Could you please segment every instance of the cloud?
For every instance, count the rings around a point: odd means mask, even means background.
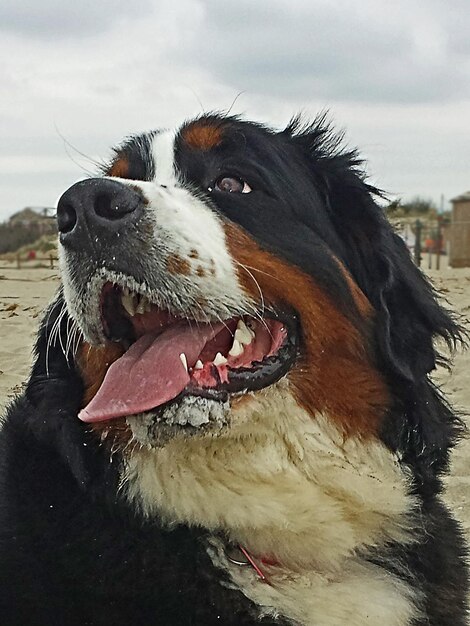
[[[405,195],[455,196],[469,187],[470,133],[468,114],[470,99],[470,50],[468,0],[453,0],[448,5],[442,0],[397,0],[393,3],[375,0],[232,0],[173,0],[102,1],[76,0],[73,6],[58,0],[4,0],[0,4],[0,64],[2,145],[0,155],[0,219],[25,205],[53,204],[60,192],[91,168],[90,162],[72,151],[69,157],[60,135],[93,159],[107,158],[113,145],[128,134],[159,127],[172,127],[203,110],[228,109],[238,93],[243,91],[232,111],[280,127],[300,108],[312,114],[328,107],[339,126],[346,127],[351,144],[358,145],[371,162],[370,170],[380,187]]]
[[[74,2],[65,2],[61,0],[3,0],[0,4],[0,30],[39,39],[52,37],[56,40],[60,40],[66,37],[80,38],[84,35],[96,34],[104,31],[117,20],[123,18],[129,18],[149,11],[152,4],[151,0],[134,0],[130,2],[123,0],[78,0]]]
[[[326,102],[333,100],[379,102],[411,102],[446,101],[470,94],[468,19],[468,6],[463,2],[452,3],[452,9],[445,2],[410,0],[388,3],[365,0],[361,3],[342,0],[333,3],[322,0],[306,1],[263,0],[253,3],[248,0],[230,0],[222,5],[214,0],[204,0],[203,33],[199,32],[193,43],[199,63],[212,70],[218,80],[238,87],[289,99],[298,97],[322,99]]]

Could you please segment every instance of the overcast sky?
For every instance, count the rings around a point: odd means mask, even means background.
[[[418,194],[439,201],[442,193],[446,200],[470,189],[470,0],[151,0],[0,0],[0,221],[25,206],[53,206],[66,187],[96,168],[92,161],[108,157],[111,146],[127,135],[159,127],[171,127],[205,110],[227,110],[240,93],[231,111],[281,128],[300,109],[311,117],[326,108],[339,129],[344,127],[349,145],[358,147],[368,160],[368,170],[373,182],[392,194],[406,199]]]

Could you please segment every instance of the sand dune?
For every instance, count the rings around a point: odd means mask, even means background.
[[[14,265],[0,262],[0,413],[15,394],[21,390],[21,385],[27,379],[32,357],[32,348],[37,327],[42,311],[53,295],[59,284],[59,272],[50,269],[26,267],[18,271]],[[462,442],[454,453],[452,473],[446,482],[448,487],[446,498],[463,524],[470,538],[470,439]],[[454,270],[446,269],[439,271],[432,270],[428,272],[436,287],[448,302],[450,307],[465,317],[470,317],[470,268]],[[437,372],[436,377],[455,406],[463,412],[470,413],[470,387],[469,383],[470,361],[470,351],[458,353],[455,357],[453,370],[450,375],[444,370]]]
[[[51,299],[59,284],[59,272],[55,270],[38,268],[27,268],[19,270],[12,264],[0,262],[0,412],[5,405],[21,388],[28,375],[32,357],[32,350],[37,329],[43,310]]]

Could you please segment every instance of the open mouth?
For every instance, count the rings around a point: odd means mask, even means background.
[[[95,396],[79,415],[84,422],[96,422],[163,409],[183,396],[195,396],[224,401],[232,394],[261,389],[276,382],[292,367],[298,352],[298,335],[295,315],[285,315],[281,318],[278,313],[272,311],[259,316],[242,315],[218,322],[204,323],[171,314],[159,308],[145,297],[107,282],[100,293],[101,320],[105,334],[110,340],[120,342],[127,351],[110,365],[103,382]]]

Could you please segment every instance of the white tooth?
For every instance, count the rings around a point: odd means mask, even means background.
[[[145,311],[148,312],[150,312],[152,308],[152,306],[151,302],[147,299],[146,300]]]
[[[188,368],[187,359],[185,353],[181,353],[180,355],[180,359],[186,371],[187,372],[188,372]]]
[[[244,321],[240,319],[237,324],[237,328],[235,332],[234,338],[239,342],[244,345],[249,345],[256,334],[250,329],[246,325]]]
[[[124,295],[128,296],[130,292],[128,287],[124,287],[123,290]]]
[[[203,369],[203,364],[201,360],[197,360],[197,361],[194,367],[195,370],[199,370]]]
[[[227,359],[219,352],[218,352],[215,357],[213,362],[215,366],[223,365],[227,363]]]
[[[244,345],[248,345],[251,343],[252,339],[251,335],[249,335],[243,331],[237,328],[234,335],[234,340],[239,342],[240,344]]]
[[[244,348],[242,343],[241,343],[236,339],[234,339],[232,347],[228,354],[231,356],[236,357],[238,356],[244,352]]]
[[[121,298],[122,304],[124,308],[131,317],[133,317],[134,316],[136,311],[135,308],[134,294],[122,294]]]
[[[138,304],[136,308],[136,313],[140,314],[144,314],[145,313],[148,300],[147,299],[144,295],[142,295]]]

